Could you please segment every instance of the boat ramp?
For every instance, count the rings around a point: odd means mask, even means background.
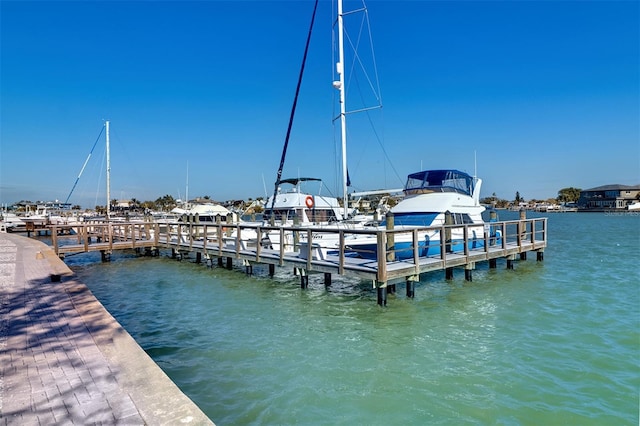
[[[225,223],[171,222],[90,222],[72,225],[53,225],[51,231],[53,249],[59,257],[76,253],[101,251],[103,261],[108,261],[114,250],[135,250],[150,255],[158,255],[160,249],[170,249],[174,258],[193,253],[197,262],[206,262],[231,269],[234,261],[241,262],[249,274],[254,264],[268,264],[270,277],[275,273],[275,266],[292,268],[300,277],[301,287],[307,288],[309,273],[324,273],[324,284],[330,286],[332,274],[371,281],[378,292],[378,304],[386,306],[387,292],[395,292],[396,283],[406,282],[406,297],[413,297],[415,285],[421,274],[444,269],[447,279],[453,278],[454,268],[464,268],[466,281],[472,281],[472,272],[478,262],[488,262],[490,268],[496,268],[498,259],[506,259],[507,269],[512,269],[514,259],[525,260],[528,252],[535,252],[538,261],[542,261],[547,242],[547,218],[527,219],[523,210],[519,220],[489,222],[484,225],[483,235],[477,236],[478,224],[452,225],[407,229],[350,229],[331,227],[270,226],[239,222],[234,224]],[[348,245],[352,239],[374,237],[377,242],[376,256],[361,256]],[[419,232],[439,230],[439,241],[431,241],[435,254],[424,255],[419,242]],[[281,244],[274,247],[261,243],[267,235],[280,234],[280,241],[285,241],[285,235],[293,235],[293,245]],[[406,241],[409,233],[412,242],[409,255],[399,256],[393,242],[403,236]],[[335,249],[327,250],[315,242],[330,237],[336,241]],[[452,242],[451,235],[456,233],[464,235],[464,242]],[[76,235],[65,236],[62,228],[73,226]],[[247,239],[243,234],[253,236]]]

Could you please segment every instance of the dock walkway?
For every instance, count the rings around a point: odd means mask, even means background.
[[[52,226],[52,247],[57,256],[63,257],[67,254],[95,251],[100,251],[103,261],[108,261],[113,250],[134,250],[157,255],[160,248],[171,249],[174,257],[182,258],[183,254],[195,253],[197,263],[204,259],[211,263],[216,256],[221,267],[226,257],[227,268],[231,269],[233,259],[240,260],[250,273],[253,264],[269,264],[269,275],[273,276],[276,265],[292,267],[300,277],[302,289],[307,287],[309,273],[325,273],[325,285],[330,285],[332,273],[371,281],[378,292],[378,304],[385,306],[388,285],[394,292],[396,283],[405,281],[408,298],[414,295],[413,287],[423,273],[444,269],[446,278],[453,278],[453,268],[464,267],[466,280],[472,281],[472,272],[478,262],[489,261],[489,268],[495,268],[497,258],[505,258],[510,270],[518,254],[523,261],[529,251],[536,252],[537,260],[542,261],[547,243],[547,218],[526,219],[523,213],[520,219],[479,224],[446,224],[438,226],[402,228],[350,228],[330,226],[266,226],[248,222],[208,224],[196,222],[97,222],[74,225],[76,235],[68,238],[58,238],[60,227]],[[273,244],[272,237],[279,243]]]
[[[72,273],[46,244],[21,236],[0,233],[0,425],[85,424],[116,424],[139,425],[181,424],[210,425],[214,424],[165,374],[95,298],[85,285],[77,281]]]

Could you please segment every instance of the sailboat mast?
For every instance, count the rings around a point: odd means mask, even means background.
[[[187,161],[187,169],[186,188],[186,193],[185,197],[186,199],[184,203],[185,208],[188,209],[190,208],[189,201],[189,194],[188,196],[189,190],[189,164]]]
[[[110,173],[111,169],[110,164],[110,145],[109,122],[108,119],[105,123],[106,141],[106,182],[107,186],[106,193],[107,201],[106,210],[107,220],[111,219],[110,218]]]
[[[337,0],[338,13],[338,39],[339,61],[336,65],[336,69],[339,76],[339,82],[338,87],[340,95],[340,111],[341,131],[342,153],[343,202],[344,210],[343,218],[347,219],[348,211],[347,166],[346,137],[346,105],[345,92],[344,69],[344,40],[343,7],[342,0]]]

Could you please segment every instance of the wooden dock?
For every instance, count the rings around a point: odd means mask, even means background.
[[[536,252],[538,262],[542,261],[547,242],[547,218],[527,219],[486,223],[479,247],[472,250],[469,227],[477,229],[478,225],[449,225],[408,230],[352,229],[264,226],[239,222],[235,225],[163,222],[129,222],[91,223],[72,225],[77,235],[60,238],[62,224],[51,226],[52,244],[56,254],[61,257],[74,253],[101,251],[103,260],[108,260],[113,250],[137,249],[156,254],[159,249],[171,249],[173,254],[195,253],[197,261],[218,259],[218,265],[231,268],[234,259],[240,260],[249,272],[253,264],[268,264],[270,276],[274,273],[275,265],[295,268],[300,274],[302,288],[307,286],[309,272],[325,273],[325,284],[330,286],[332,274],[371,280],[378,291],[378,304],[386,304],[387,287],[394,291],[396,282],[407,283],[407,296],[412,297],[415,282],[419,281],[420,274],[444,269],[448,278],[453,277],[453,268],[465,268],[465,278],[471,282],[476,263],[487,261],[490,267],[496,267],[496,259],[506,258],[508,270],[516,258],[525,259],[527,252]],[[348,245],[349,238],[376,237],[378,243],[377,260],[360,258]],[[418,233],[427,230],[438,230],[440,237],[438,255],[419,256]],[[402,234],[411,234],[413,255],[410,259],[395,260],[395,248],[388,243]],[[284,242],[284,234],[293,232],[297,237],[295,246],[280,245],[277,249],[267,248],[257,243],[270,232],[278,232]],[[339,243],[337,249],[327,254],[315,244],[308,245],[303,241],[314,241],[321,234],[333,234]],[[445,239],[455,231],[462,231],[465,239],[464,249],[454,252],[450,250],[451,242]],[[258,237],[251,240],[241,237],[250,233]]]

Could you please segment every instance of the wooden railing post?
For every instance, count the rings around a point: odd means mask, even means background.
[[[52,228],[52,245],[57,256],[59,253],[58,241],[57,234],[57,227],[54,225]]]
[[[385,254],[387,241],[386,242],[387,235],[386,231],[377,231],[377,251],[378,249],[377,258],[378,269],[377,274],[377,282],[387,282],[387,258]]]
[[[393,232],[386,232],[386,257],[387,261],[395,261],[396,256],[395,255],[395,236]],[[386,231],[393,231],[394,227],[394,215],[391,211],[386,214]]]
[[[447,253],[453,252],[452,251],[452,243],[451,226],[454,224],[453,217],[451,213],[448,209],[445,213],[445,240],[446,246],[445,248]]]

